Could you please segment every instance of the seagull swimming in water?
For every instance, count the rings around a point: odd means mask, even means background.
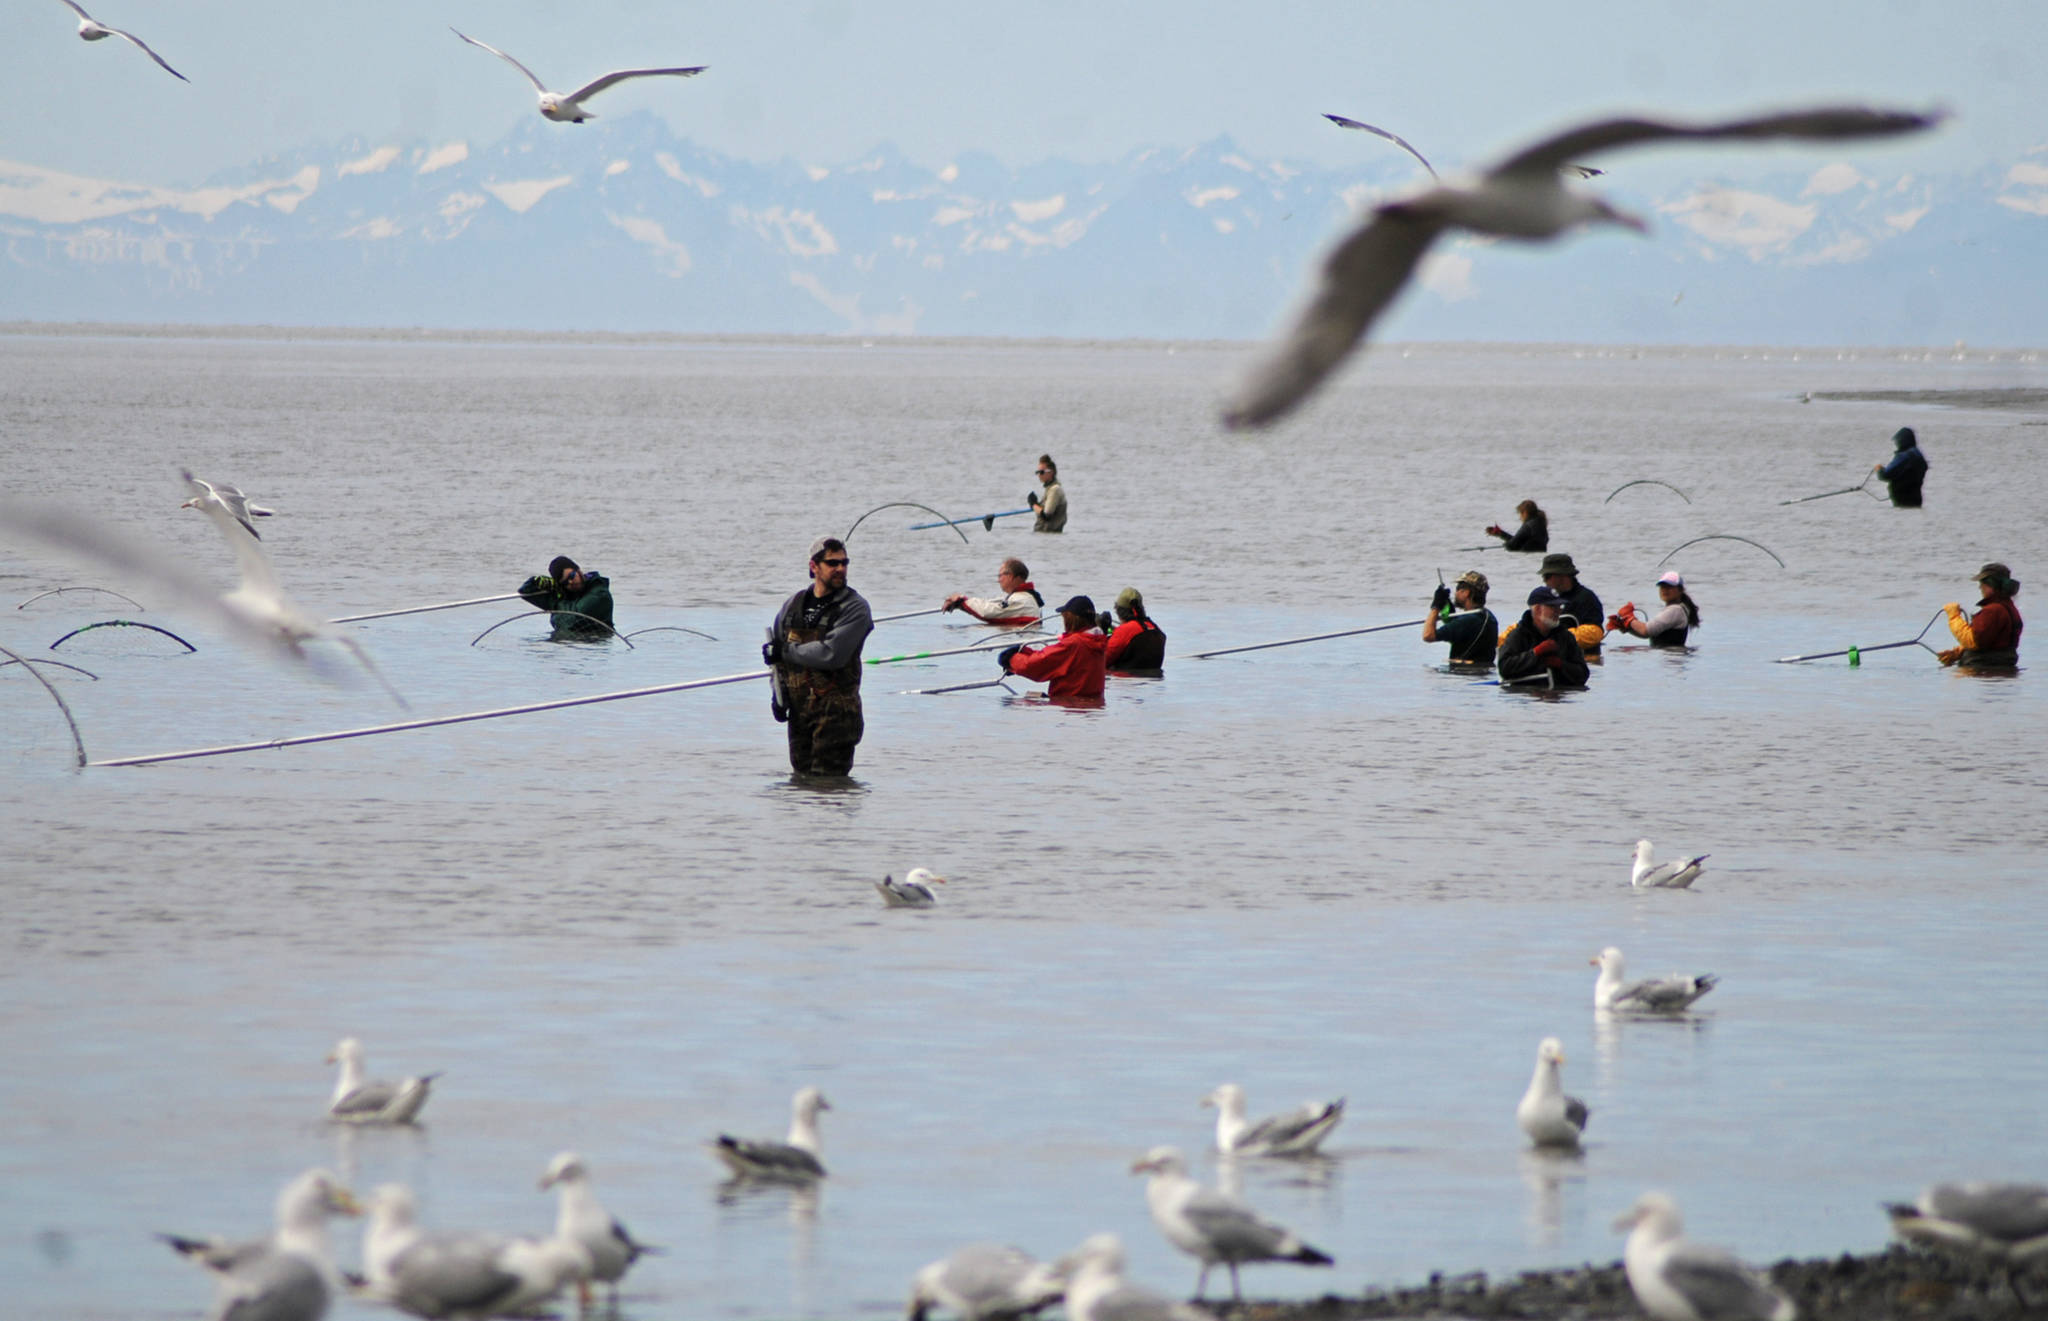
[[[616,71],[605,74],[567,95],[550,91],[527,67],[506,52],[470,37],[451,27],[451,31],[465,42],[490,52],[513,66],[529,80],[537,91],[539,112],[549,120],[560,123],[581,123],[596,116],[580,103],[622,81],[635,78],[653,76],[689,77],[704,72],[707,66],[638,69]]]
[[[1683,1011],[1717,985],[1717,978],[1712,973],[1695,976],[1676,975],[1625,982],[1623,955],[1618,948],[1609,946],[1588,961],[1601,969],[1593,992],[1596,1010],[1626,1012],[1675,1013]]]
[[[579,1281],[579,1298],[588,1307],[590,1279],[610,1285],[612,1309],[617,1310],[620,1279],[641,1256],[661,1253],[661,1249],[636,1240],[621,1221],[609,1214],[595,1196],[587,1164],[574,1152],[562,1152],[550,1163],[539,1185],[543,1191],[554,1187],[559,1195],[555,1238],[577,1243],[589,1255],[590,1267],[586,1279]]]
[[[825,1176],[817,1120],[818,1113],[832,1108],[818,1087],[808,1085],[797,1092],[792,1100],[792,1121],[786,1141],[752,1140],[720,1134],[708,1147],[738,1179],[756,1178],[808,1184]]]
[[[109,37],[118,37],[127,41],[141,50],[162,68],[173,76],[189,83],[189,79],[176,70],[142,40],[129,32],[100,23],[73,0],[60,0],[79,17],[78,35],[83,41],[92,42],[103,40]]]
[[[1574,127],[1528,146],[1469,182],[1441,183],[1421,193],[1380,205],[1325,259],[1310,303],[1278,347],[1255,366],[1247,382],[1226,405],[1222,420],[1232,429],[1266,426],[1293,410],[1349,354],[1402,289],[1437,238],[1451,230],[1534,241],[1549,240],[1581,224],[1608,224],[1647,232],[1645,221],[1616,209],[1601,197],[1565,188],[1562,175],[1572,158],[1605,150],[1673,140],[1707,141],[1773,139],[1834,140],[1893,135],[1933,127],[1943,115],[1838,106],[1703,124],[1632,118],[1599,120]]]
[[[1216,1144],[1220,1153],[1262,1156],[1303,1156],[1315,1154],[1320,1144],[1342,1120],[1345,1104],[1343,1097],[1330,1102],[1309,1102],[1292,1111],[1248,1122],[1244,1089],[1235,1083],[1224,1083],[1202,1099],[1202,1106],[1218,1109]]]
[[[1518,1124],[1536,1146],[1558,1148],[1577,1148],[1590,1113],[1583,1101],[1563,1094],[1559,1068],[1565,1061],[1562,1043],[1554,1036],[1540,1042],[1536,1066],[1529,1087],[1515,1110]]]
[[[1653,846],[1648,839],[1640,839],[1635,846],[1631,885],[1636,888],[1664,888],[1687,889],[1703,871],[1702,862],[1711,855],[1703,854],[1681,861],[1674,861],[1657,864],[1652,861]]]
[[[326,1063],[337,1064],[340,1070],[328,1112],[331,1119],[350,1124],[412,1124],[426,1103],[433,1080],[441,1076],[438,1072],[406,1078],[397,1084],[364,1078],[364,1050],[359,1040],[352,1037],[341,1040],[326,1058]]]
[[[936,903],[936,896],[930,885],[946,883],[947,878],[937,875],[922,867],[910,869],[902,881],[898,882],[888,875],[874,886],[885,901],[886,906],[893,908],[930,908]]]

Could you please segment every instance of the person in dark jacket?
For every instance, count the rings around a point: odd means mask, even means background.
[[[1521,523],[1512,534],[1496,524],[1488,527],[1485,532],[1503,539],[1503,548],[1511,551],[1542,552],[1547,550],[1548,540],[1547,516],[1534,501],[1525,499],[1515,509]]]
[[[1976,613],[1966,618],[1960,604],[1951,602],[1944,606],[1957,647],[1938,654],[1942,664],[1981,668],[2015,668],[2023,623],[2013,599],[2021,586],[2002,562],[1985,564],[1976,578],[1982,594]]]
[[[1591,673],[1575,635],[1561,623],[1562,598],[1549,586],[1535,588],[1528,597],[1528,610],[1500,643],[1496,662],[1502,686],[1521,684],[1559,688],[1584,688]]]
[[[1452,587],[1439,586],[1432,600],[1430,612],[1423,621],[1422,638],[1426,643],[1444,642],[1450,645],[1449,659],[1453,662],[1489,667],[1493,666],[1500,629],[1496,618],[1485,606],[1489,584],[1484,575],[1475,570],[1463,573]]]
[[[1166,635],[1146,612],[1141,593],[1135,588],[1127,587],[1120,592],[1115,601],[1116,626],[1109,635],[1106,645],[1105,660],[1108,669],[1121,672],[1157,672],[1162,670]]]
[[[800,776],[844,776],[850,773],[856,748],[865,731],[860,692],[862,648],[874,625],[867,601],[847,584],[849,556],[842,540],[821,536],[811,547],[809,565],[812,583],[792,596],[779,610],[761,654],[772,670],[771,708],[777,719],[786,721],[791,769]]]
[[[552,640],[602,640],[616,635],[613,626],[613,602],[608,579],[596,572],[586,573],[568,556],[556,556],[545,575],[533,575],[516,589],[518,595],[536,608],[552,612]]]
[[[1544,583],[1558,593],[1567,625],[1574,629],[1582,651],[1589,654],[1598,651],[1605,634],[1604,622],[1605,614],[1598,596],[1579,582],[1573,558],[1567,553],[1546,554],[1541,563],[1540,574]]]
[[[1874,466],[1873,472],[1887,483],[1893,505],[1899,507],[1922,507],[1922,485],[1929,463],[1918,447],[1914,430],[1909,427],[1902,427],[1893,434],[1895,453],[1889,461]]]

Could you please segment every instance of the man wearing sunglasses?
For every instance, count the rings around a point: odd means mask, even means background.
[[[550,640],[602,641],[615,635],[613,627],[613,602],[608,579],[596,572],[585,572],[568,556],[556,556],[546,574],[530,577],[516,589],[518,595],[534,607],[551,612],[553,629]]]
[[[771,709],[777,720],[787,722],[791,767],[800,776],[847,776],[851,771],[855,750],[865,730],[859,691],[862,647],[874,624],[868,602],[847,584],[849,556],[843,541],[823,536],[812,544],[809,561],[810,585],[790,598],[780,609],[761,655],[771,670]]]

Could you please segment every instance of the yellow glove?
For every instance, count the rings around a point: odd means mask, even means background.
[[[1949,629],[1956,642],[1963,648],[1974,648],[1976,644],[1972,625],[1962,612],[1959,606],[1950,611],[1948,622]]]
[[[1951,620],[1958,618],[1962,613],[1962,608],[1957,602],[1951,602],[1944,605],[1943,609]]]
[[[1964,648],[1958,647],[1937,653],[1937,658],[1943,666],[1953,666],[1963,653]]]

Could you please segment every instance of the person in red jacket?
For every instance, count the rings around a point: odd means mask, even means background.
[[[998,658],[1005,672],[1026,679],[1048,683],[1048,695],[1054,698],[1101,698],[1105,692],[1106,640],[1098,625],[1098,616],[1091,598],[1077,594],[1059,608],[1065,632],[1057,641],[1044,647],[1005,649]]]
[[[1146,612],[1141,594],[1136,588],[1126,587],[1116,597],[1115,610],[1119,622],[1108,636],[1106,647],[1106,664],[1119,672],[1160,672],[1163,666],[1166,635]]]
[[[1938,654],[1943,665],[1990,668],[2009,668],[2017,665],[2017,654],[2023,623],[2013,599],[2020,587],[2004,563],[1986,563],[1976,578],[1983,595],[1975,615],[1966,615],[1959,603],[1948,603],[1944,608],[1949,617],[1949,628],[1960,646]]]

